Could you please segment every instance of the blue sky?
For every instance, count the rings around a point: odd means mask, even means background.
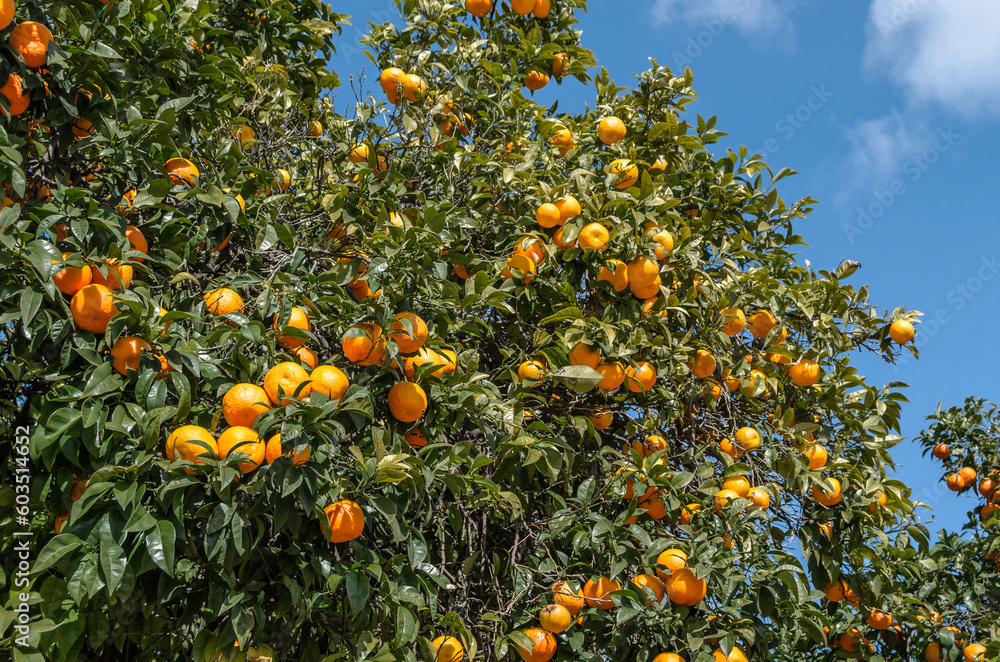
[[[719,118],[717,128],[731,135],[716,151],[741,145],[765,154],[773,168],[789,167],[801,174],[780,182],[781,195],[790,202],[809,194],[823,203],[796,229],[810,245],[800,256],[816,268],[833,269],[846,257],[863,264],[850,281],[857,286],[869,283],[871,299],[880,309],[901,306],[925,313],[916,333],[921,361],[906,356],[896,367],[862,355],[856,363],[875,385],[895,380],[909,383],[901,430],[909,441],[927,426],[924,419],[942,400],[945,406],[960,404],[968,394],[995,400],[989,358],[970,358],[983,349],[968,343],[987,339],[1000,320],[995,301],[1000,285],[1000,230],[992,190],[996,169],[989,155],[1000,149],[1000,44],[995,37],[1000,5],[988,0],[857,0],[848,3],[795,0],[592,0],[587,14],[579,14],[584,42],[619,85],[632,85],[633,73],[648,68],[650,57],[680,73],[686,65],[693,69],[699,100],[690,111]],[[913,488],[913,497],[934,506],[937,523],[957,530],[974,504],[972,497],[957,498],[938,481],[941,466],[908,441],[894,449],[901,479]],[[398,16],[391,0],[340,0],[332,8],[352,16],[333,62],[344,84],[364,66],[370,81],[378,72],[352,44],[362,36],[368,20],[379,22]],[[559,99],[561,108],[582,108],[595,94],[574,80],[550,86],[535,96],[543,104]]]

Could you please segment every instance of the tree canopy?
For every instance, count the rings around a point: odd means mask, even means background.
[[[713,118],[692,112],[693,76],[653,62],[627,88],[612,81],[575,26],[586,0],[397,0],[402,21],[371,26],[363,44],[379,79],[328,68],[346,18],[320,2],[71,0],[17,4],[0,73],[0,171],[8,194],[0,214],[0,308],[4,427],[29,430],[32,549],[29,632],[18,642],[14,555],[5,556],[4,644],[16,659],[309,660],[581,660],[912,659],[939,639],[943,656],[978,641],[1000,654],[989,588],[974,583],[996,572],[953,535],[932,546],[906,485],[891,477],[905,384],[869,385],[850,362],[861,351],[893,360],[911,347],[917,311],[876,309],[849,262],[815,270],[795,257],[804,240],[793,229],[817,201],[784,202],[775,185],[787,175],[745,149],[712,151],[724,135]],[[539,105],[531,94],[568,76],[595,88],[586,109]],[[23,529],[11,507],[0,516],[5,550]],[[985,470],[995,459],[961,448]],[[18,490],[3,486],[2,501],[12,507]]]

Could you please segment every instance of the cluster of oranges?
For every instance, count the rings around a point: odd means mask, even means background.
[[[391,67],[383,70],[378,81],[380,85],[390,102],[395,105],[399,103],[401,99],[414,103],[421,101],[427,96],[427,84],[419,75],[407,73],[397,67]]]
[[[979,510],[980,519],[984,522],[988,521],[1000,508],[1000,472],[994,471],[988,476],[983,477],[976,486],[977,472],[973,467],[964,466],[957,472],[950,474],[945,481],[949,489],[956,492],[961,492],[975,484],[979,495],[987,501]],[[932,454],[936,459],[947,460],[951,455],[951,448],[944,442],[937,444],[932,450]]]

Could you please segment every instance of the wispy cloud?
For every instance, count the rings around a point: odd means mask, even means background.
[[[885,116],[875,119],[859,121],[845,131],[850,148],[846,164],[856,185],[879,185],[897,175],[904,161],[913,153],[920,151],[933,136],[925,121],[909,114],[900,113],[895,107]]]
[[[795,0],[656,0],[651,12],[654,25],[660,25],[670,22],[681,21],[693,23],[715,22],[721,24],[732,24],[745,33],[767,34],[788,33],[792,32],[792,23],[787,15]]]
[[[996,37],[997,27],[1000,23],[1000,4],[992,0],[872,0],[869,19],[867,61],[872,70],[885,70],[916,102],[931,102],[941,104],[950,112],[965,115],[1000,114],[1000,41]]]

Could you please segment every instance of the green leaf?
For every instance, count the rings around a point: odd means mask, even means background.
[[[352,570],[347,574],[346,581],[347,592],[350,605],[352,611],[357,617],[366,606],[368,602],[370,591],[370,585],[368,575],[364,572],[360,570]]]
[[[166,520],[160,520],[154,528],[147,532],[144,539],[148,553],[156,565],[169,574],[172,574],[174,565],[174,551],[175,529],[172,523]]]
[[[51,539],[39,553],[35,562],[32,567],[32,573],[38,574],[59,562],[63,557],[72,552],[83,543],[75,536],[71,534],[64,533],[58,535]]]
[[[602,374],[586,365],[569,365],[561,368],[552,375],[553,381],[562,384],[574,391],[584,393],[592,390],[605,378]]]
[[[583,313],[579,308],[575,306],[564,308],[564,309],[539,321],[539,325],[547,325],[562,321],[574,319],[583,319]]]

